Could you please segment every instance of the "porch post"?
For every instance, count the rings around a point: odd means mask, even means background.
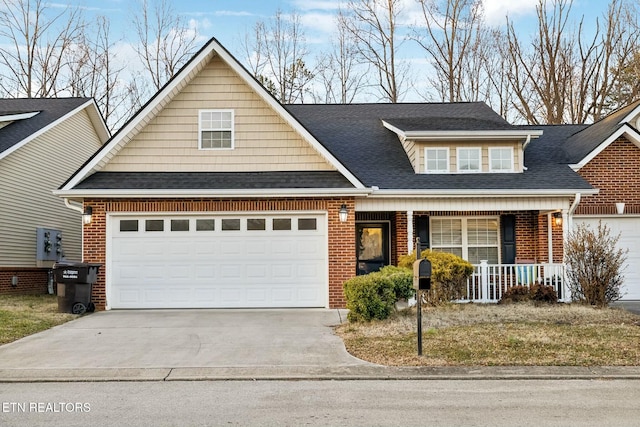
[[[548,237],[547,235],[548,243],[548,263],[551,264],[553,263],[553,220],[552,213],[548,213],[547,215],[548,225],[547,223]]]
[[[407,218],[407,253],[410,254],[414,251],[414,237],[413,233],[414,227],[414,218],[413,211],[410,210],[406,212]]]
[[[489,277],[488,260],[481,260],[480,267],[481,291],[482,293],[481,298],[481,302],[489,302]]]

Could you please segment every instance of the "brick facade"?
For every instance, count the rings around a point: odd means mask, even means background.
[[[587,164],[577,172],[592,185],[600,190],[598,194],[582,196],[580,203],[575,213],[598,215],[616,214],[616,203],[625,203],[625,213],[640,214],[640,174],[637,169],[640,164],[640,148],[622,136],[612,143]]]
[[[138,213],[142,215],[147,212],[181,212],[188,213],[199,212],[300,211],[324,211],[328,212],[329,307],[334,308],[345,307],[345,301],[342,286],[345,281],[353,276],[356,268],[354,199],[350,198],[308,198],[304,199],[237,199],[175,199],[113,200],[103,199],[86,200],[85,204],[93,207],[92,223],[84,226],[84,249],[83,258],[85,262],[98,263],[106,265],[106,214],[118,212]],[[98,309],[103,310],[106,304],[105,269],[101,268],[99,272],[97,283],[93,287],[92,299]],[[346,204],[349,214],[347,222],[340,222],[338,212],[342,204]]]
[[[50,269],[44,268],[22,268],[0,267],[0,295],[16,295],[39,294],[44,294],[48,293],[48,281]],[[18,281],[16,286],[12,286],[12,279],[15,275]]]

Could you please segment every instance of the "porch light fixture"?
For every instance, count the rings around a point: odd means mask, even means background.
[[[86,206],[82,214],[82,220],[84,225],[90,224],[92,220],[92,207],[90,206]]]
[[[339,211],[339,216],[340,222],[346,222],[348,218],[348,210],[346,204],[342,204]]]
[[[557,226],[561,226],[563,221],[562,213],[560,212],[555,212],[553,215],[555,225]]]

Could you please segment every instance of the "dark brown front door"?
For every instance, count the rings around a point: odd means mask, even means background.
[[[389,223],[383,222],[377,223],[356,223],[357,265],[357,274],[359,275],[377,271],[384,266],[389,264]]]

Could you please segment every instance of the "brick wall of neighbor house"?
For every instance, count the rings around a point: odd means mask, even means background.
[[[202,212],[295,211],[328,211],[329,301],[329,306],[334,309],[346,306],[342,286],[345,281],[355,275],[356,259],[354,239],[355,229],[354,200],[350,198],[307,198],[299,199],[242,200],[194,199],[127,200],[86,200],[85,204],[93,207],[92,223],[84,226],[84,250],[83,259],[87,262],[106,264],[106,213],[121,212],[143,213],[148,212]],[[103,310],[106,304],[105,281],[104,269],[100,269],[97,282],[93,287],[92,299],[98,310]],[[346,204],[349,211],[348,221],[344,223],[339,222],[338,212],[342,204]]]
[[[612,143],[582,168],[577,172],[599,191],[596,195],[583,195],[575,214],[616,214],[616,208],[615,203],[625,202],[625,213],[640,214],[640,175],[637,170],[640,166],[640,148],[622,136]]]
[[[48,291],[48,273],[49,269],[43,268],[20,268],[0,267],[0,295],[17,295],[46,294]],[[12,285],[12,279],[15,275],[18,279],[17,287]]]

